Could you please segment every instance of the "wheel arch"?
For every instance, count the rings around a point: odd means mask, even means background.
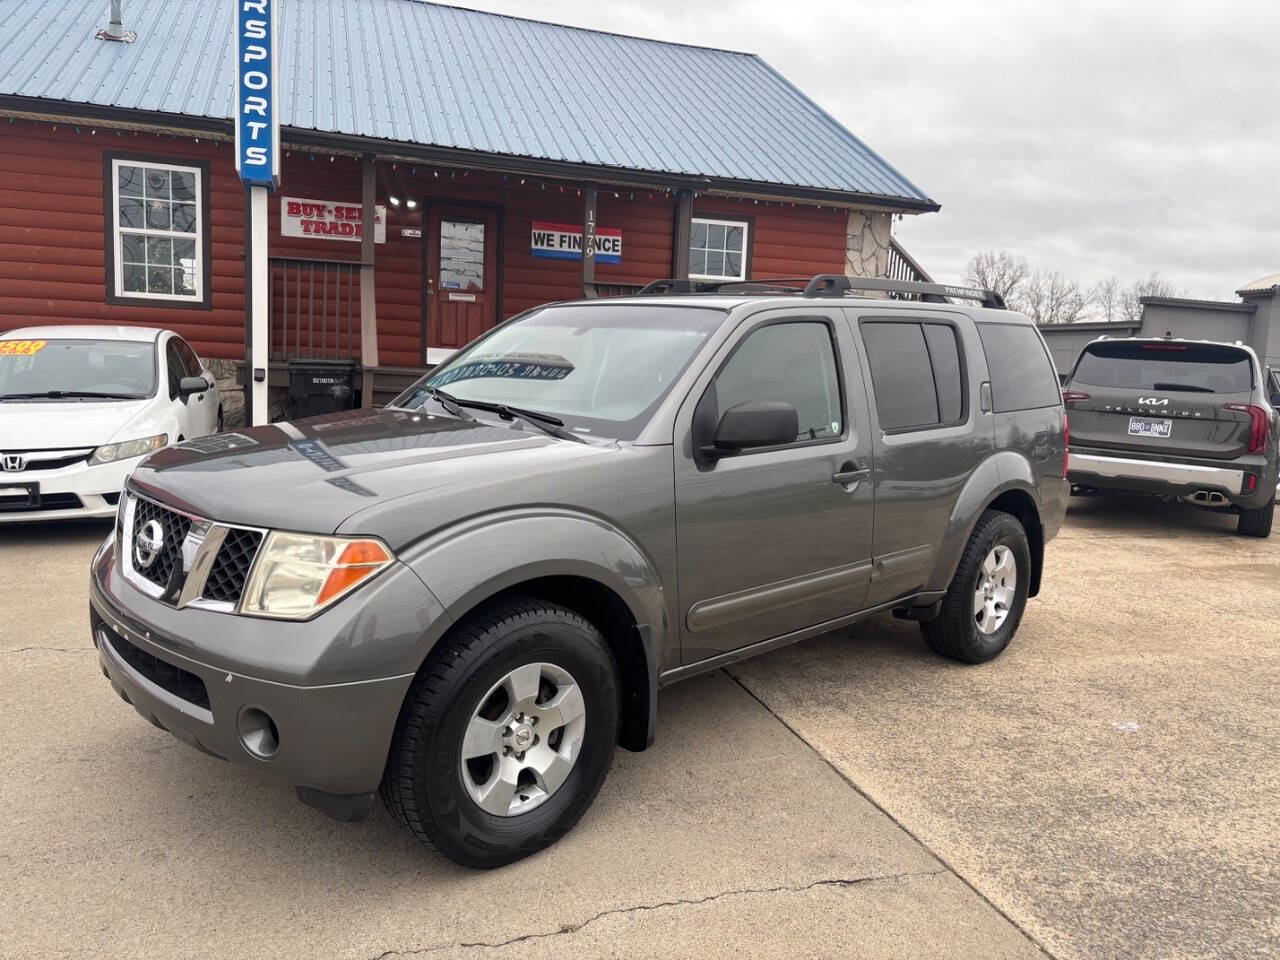
[[[1028,597],[1035,597],[1039,591],[1042,575],[1045,538],[1034,472],[1026,458],[1012,451],[1002,451],[987,459],[974,470],[955,502],[928,586],[930,590],[945,591],[951,583],[965,546],[983,513],[990,509],[1001,510],[1017,518],[1026,532],[1032,560]]]
[[[599,630],[615,655],[623,697],[618,742],[625,749],[640,751],[652,744],[656,723],[657,674],[667,652],[667,622],[662,587],[653,564],[630,538],[600,519],[553,511],[524,513],[472,524],[431,540],[405,559],[444,607],[446,615],[428,629],[417,659],[420,671],[455,624],[489,604],[507,597],[529,596],[562,606],[584,617]],[[559,556],[547,558],[544,547],[554,543]]]

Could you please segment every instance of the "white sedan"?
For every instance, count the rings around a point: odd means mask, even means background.
[[[171,331],[151,328],[103,326],[45,326],[11,330],[0,334],[0,522],[114,516],[122,483],[144,455],[168,444],[211,434],[222,429],[222,410],[215,379],[185,340]]]

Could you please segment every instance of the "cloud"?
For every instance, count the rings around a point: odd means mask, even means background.
[[[1238,0],[1210,3],[1175,0],[1078,0],[1072,3],[897,0],[890,4],[809,0],[691,4],[684,0],[646,0],[645,4],[585,5],[567,0],[472,0],[467,6],[659,39],[757,52],[944,206],[940,213],[910,217],[895,227],[899,239],[937,279],[958,280],[972,252],[1005,247],[1087,283],[1115,273],[1127,281],[1157,271],[1194,297],[1227,298],[1243,283],[1280,269],[1280,111],[1277,107],[1276,37],[1280,34],[1280,4]],[[711,100],[699,107],[698,91],[690,91],[689,109],[716,109]]]

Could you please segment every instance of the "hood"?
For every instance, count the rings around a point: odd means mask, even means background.
[[[387,501],[412,495],[448,498],[450,490],[461,491],[503,480],[511,495],[524,472],[607,453],[612,447],[591,446],[553,438],[518,423],[504,426],[417,411],[351,411],[201,438],[155,452],[133,472],[130,485],[171,505],[214,520],[244,525],[318,533],[333,533],[348,517]],[[414,539],[423,529],[396,531],[368,530],[392,541]]]
[[[18,450],[70,448],[99,446],[115,439],[137,439],[117,435],[131,420],[147,408],[150,400],[106,401],[99,402],[69,399],[53,401],[0,401],[0,449]]]

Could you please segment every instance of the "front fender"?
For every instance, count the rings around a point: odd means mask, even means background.
[[[420,653],[422,660],[449,627],[489,597],[524,582],[542,577],[575,576],[593,580],[612,590],[624,602],[642,635],[648,639],[646,657],[651,678],[656,676],[658,664],[666,662],[670,640],[665,611],[663,586],[651,557],[623,531],[594,515],[553,507],[533,507],[483,514],[436,533],[402,552],[401,559],[413,569],[444,607],[447,617],[427,630]]]
[[[1028,495],[1038,516],[1041,502],[1032,466],[1028,460],[1016,452],[1006,450],[993,453],[973,471],[957,498],[947,524],[926,589],[930,591],[946,591],[954,577],[960,558],[972,532],[984,510],[999,497],[1009,491],[1018,490]],[[1029,536],[1034,540],[1035,534],[1028,530]],[[1032,577],[1038,579],[1038,571]]]

